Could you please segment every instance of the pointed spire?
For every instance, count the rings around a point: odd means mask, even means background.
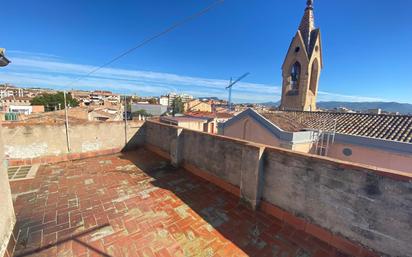
[[[307,8],[313,8],[313,0],[307,0]]]
[[[311,32],[315,29],[314,15],[313,8],[313,0],[307,0],[307,7],[306,7],[304,15],[302,19],[299,27],[299,31],[300,31],[302,36],[307,50],[309,50]]]

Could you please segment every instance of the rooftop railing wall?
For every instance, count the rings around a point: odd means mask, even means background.
[[[20,161],[32,163],[47,163],[97,155],[119,152],[125,149],[131,149],[135,148],[139,145],[143,144],[144,138],[142,126],[143,122],[139,121],[135,122],[128,122],[127,127],[123,121],[115,121],[113,122],[88,122],[76,124],[72,124],[67,132],[64,124],[7,124],[3,124],[0,131],[3,138],[5,155],[10,161],[10,165],[19,164]]]
[[[149,121],[145,125],[146,136],[145,143],[153,149],[157,148],[170,158],[174,165],[182,166],[213,181],[222,180],[221,185],[236,193],[253,208],[269,209],[276,217],[286,219],[298,228],[314,230],[323,239],[333,245],[343,247],[350,253],[355,255],[360,253],[350,248],[356,244],[389,256],[411,256],[412,224],[412,176],[409,174],[350,163],[312,155],[304,154],[252,143],[240,140],[193,131]]]
[[[268,212],[297,228],[313,233],[319,238],[355,256],[361,256],[355,246],[362,246],[383,254],[383,256],[412,256],[412,196],[412,175],[405,173],[365,166],[253,143],[246,141],[189,130],[152,121],[129,123],[125,134],[124,122],[94,123],[77,124],[70,127],[70,132],[72,143],[72,153],[67,152],[66,138],[64,125],[33,125],[25,126],[9,125],[1,128],[5,151],[9,158],[16,159],[38,158],[45,163],[55,160],[49,156],[67,156],[60,161],[69,159],[67,155],[77,158],[90,157],[90,153],[107,154],[114,150],[118,151],[144,146],[171,160],[172,164],[185,169],[210,181],[239,196],[241,200],[252,208]]]

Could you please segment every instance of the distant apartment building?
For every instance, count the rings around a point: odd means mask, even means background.
[[[345,107],[338,107],[337,109],[336,107],[336,112],[343,113],[356,113],[356,111],[354,111]]]
[[[0,85],[0,98],[11,97],[24,97],[28,96],[28,93],[26,89],[16,87],[12,85],[6,84],[2,85]]]
[[[208,100],[207,102],[196,99],[185,103],[184,106],[184,111],[187,112],[211,112],[213,111],[213,107],[211,103]]]
[[[169,97],[167,96],[161,96],[159,99],[159,103],[160,105],[169,106]]]
[[[11,90],[6,89],[2,90],[0,87],[0,99],[14,96],[13,91]]]
[[[164,116],[160,117],[160,122],[167,124],[181,127],[197,131],[212,133],[213,133],[210,129],[210,119],[201,117],[179,116],[171,117],[173,116]],[[213,131],[213,127],[212,125],[212,129]]]
[[[115,94],[110,91],[103,91],[97,90],[99,91],[94,91],[91,93],[90,94],[90,98],[89,98],[91,103],[103,105],[107,102],[115,105],[120,103],[120,96],[119,94]]]
[[[14,96],[14,93],[11,87],[12,86],[10,86],[6,84],[7,85],[0,85],[0,99],[7,98],[5,97],[10,97]]]
[[[33,98],[40,95],[47,94],[56,94],[58,91],[50,89],[44,88],[23,88],[19,87],[9,84],[4,84],[0,85],[0,98],[11,97],[18,97],[20,98],[24,97],[29,98]]]
[[[27,106],[12,105],[8,107],[8,112],[11,113],[15,113],[20,114],[29,115],[33,113],[40,113],[44,112],[44,106],[41,105]]]
[[[123,112],[116,109],[104,108],[95,108],[97,109],[90,110],[88,113],[88,120],[91,121],[118,121],[123,119],[122,113]]]
[[[176,93],[169,93],[168,98],[168,106],[171,107],[173,103],[173,102],[176,98],[180,97],[183,103],[186,103],[194,99],[195,98],[191,95],[185,94],[180,94],[180,95]]]
[[[12,96],[10,97],[2,98],[1,100],[1,104],[4,106],[14,105],[27,106],[31,105],[30,100],[31,102],[31,98],[25,97],[16,97]]]
[[[132,114],[143,111],[149,115],[154,116],[160,116],[166,113],[168,108],[167,106],[158,104],[132,104],[131,106],[131,110]]]
[[[191,95],[185,94],[181,94],[180,96],[182,100],[183,103],[189,102],[190,101],[194,99],[195,98]]]
[[[86,101],[90,98],[90,93],[89,91],[77,90],[73,90],[69,92],[72,97],[73,98],[79,101],[80,102],[87,100]]]
[[[2,98],[0,102],[2,112],[16,113],[19,114],[29,115],[33,113],[37,113],[44,112],[44,106],[40,105],[31,105],[30,101],[31,99],[32,98],[24,97],[5,97],[7,98]]]
[[[225,112],[208,112],[194,111],[192,112],[186,112],[185,115],[187,117],[201,118],[202,119],[207,120],[207,125],[204,126],[203,132],[209,132],[207,133],[217,134],[218,132],[218,125],[227,121],[231,118],[233,117],[233,115],[229,113]]]
[[[378,114],[379,115],[383,113],[381,108],[378,108],[374,109],[369,109],[367,112],[371,114]]]

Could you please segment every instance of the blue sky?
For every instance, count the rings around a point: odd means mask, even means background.
[[[185,92],[199,96],[217,96],[226,99],[227,93],[224,88],[231,76],[239,76],[246,72],[252,74],[234,89],[233,96],[236,102],[262,102],[280,100],[281,66],[290,42],[296,31],[305,7],[306,0],[283,1],[279,0],[226,0],[223,4],[207,14],[157,40],[86,79],[76,83],[70,87],[82,89],[108,89],[118,92],[142,95],[158,95],[173,91]],[[11,83],[21,86],[39,86],[61,89],[77,77],[106,62],[126,49],[132,47],[147,37],[164,29],[173,23],[210,5],[213,0],[69,0],[27,0],[23,1],[3,1],[2,6],[2,28],[0,46],[5,48],[13,64],[0,70],[0,83]],[[412,17],[410,13],[412,1],[404,0],[349,0],[343,1],[315,0],[316,25],[321,28],[323,40],[324,68],[321,74],[319,100],[368,101],[382,100],[412,103],[412,78],[410,70],[412,66]]]

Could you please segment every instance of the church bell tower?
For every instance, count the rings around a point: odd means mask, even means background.
[[[282,89],[281,110],[310,111],[316,111],[316,101],[318,90],[318,84],[321,70],[323,67],[320,29],[315,28],[313,5],[313,0],[308,0],[306,8],[298,30],[293,38],[282,67],[283,84]]]

